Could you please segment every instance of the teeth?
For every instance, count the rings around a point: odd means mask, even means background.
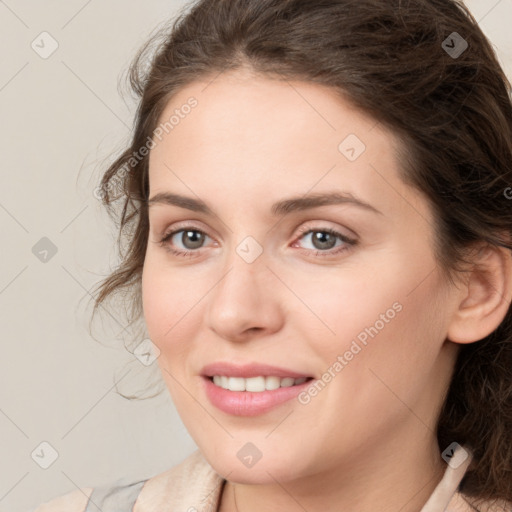
[[[296,379],[288,377],[286,378],[281,378],[274,376],[261,376],[246,378],[219,376],[215,375],[213,379],[214,384],[224,389],[232,391],[262,392],[266,390],[274,390],[280,387],[289,387],[301,384],[305,382],[308,378],[304,377]]]
[[[251,392],[258,392],[265,389],[266,387],[266,379],[263,377],[252,377],[254,378],[240,379],[240,380],[244,381],[245,379],[245,388],[244,390]]]
[[[244,378],[230,377],[229,376],[228,383],[228,389],[232,390],[233,391],[245,391],[246,385],[245,380]]]
[[[277,389],[282,386],[281,385],[281,381],[285,379],[281,379],[278,377],[270,376],[265,378],[265,389],[268,390],[273,390]]]

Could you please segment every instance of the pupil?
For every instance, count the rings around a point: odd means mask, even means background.
[[[313,238],[313,243],[317,249],[329,249],[335,246],[336,240],[334,236],[329,233],[325,232],[315,232]]]
[[[200,233],[196,231],[185,231],[182,236],[182,242],[184,246],[190,249],[195,249],[201,246],[204,239],[204,234]]]

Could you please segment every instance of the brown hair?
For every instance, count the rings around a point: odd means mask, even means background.
[[[424,193],[435,209],[438,265],[450,280],[466,264],[465,250],[477,241],[512,249],[509,236],[512,232],[512,211],[507,188],[512,185],[512,112],[510,85],[488,40],[464,5],[454,0],[201,0],[192,4],[140,51],[130,69],[130,84],[140,98],[131,144],[105,172],[100,184],[103,202],[112,215],[117,201],[122,201],[116,217],[122,262],[100,285],[93,313],[106,299],[123,291],[130,305],[129,321],[141,319],[141,278],[149,230],[147,207],[149,155],[132,160],[153,134],[165,106],[177,91],[193,81],[217,75],[225,70],[246,67],[271,78],[304,80],[330,86],[400,137],[403,180]],[[461,346],[452,381],[438,421],[437,436],[441,450],[454,441],[473,449],[474,461],[458,488],[469,497],[512,500],[512,312],[510,308],[505,319],[491,335],[477,342]]]

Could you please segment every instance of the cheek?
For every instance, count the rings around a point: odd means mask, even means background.
[[[436,279],[425,280],[412,294],[409,279],[404,279],[387,293],[359,301],[362,311],[358,312],[352,305],[350,313],[355,320],[348,325],[338,322],[339,330],[347,334],[343,337],[344,353],[338,353],[343,356],[345,386],[339,391],[344,394],[350,387],[359,398],[358,404],[366,404],[367,412],[376,417],[384,418],[398,414],[408,415],[408,410],[403,404],[413,407],[432,393],[427,389],[435,371],[438,355],[444,339],[442,303],[439,299]],[[417,411],[421,416],[422,408],[418,406]]]
[[[372,263],[333,272],[326,278],[313,282],[296,283],[297,294],[307,298],[307,305],[314,314],[296,315],[301,323],[300,329],[314,344],[314,350],[323,359],[326,370],[338,360],[338,356],[345,356],[342,365],[358,369],[350,378],[368,379],[368,369],[374,368],[376,374],[379,370],[388,381],[401,385],[421,375],[426,376],[431,369],[444,338],[443,301],[440,292],[442,286],[435,271],[425,278],[425,268],[431,268],[424,259],[415,265],[397,258],[377,258]]]
[[[151,340],[156,344],[163,355],[171,352],[175,355],[179,355],[186,347],[190,347],[196,330],[200,327],[201,305],[201,299],[207,291],[198,280],[192,281],[189,277],[188,273],[175,269],[168,268],[159,261],[160,257],[148,256],[145,263],[142,278],[142,298],[145,322]]]
[[[183,420],[187,420],[190,414],[185,412],[193,410],[194,404],[183,390],[182,386],[189,371],[190,355],[194,349],[194,340],[198,338],[197,331],[200,327],[200,304],[197,290],[195,285],[191,285],[189,280],[181,278],[179,270],[166,268],[166,264],[158,263],[156,257],[148,257],[145,262],[142,279],[142,298],[145,322],[150,339],[158,347],[160,354],[156,361],[169,393]]]
[[[368,329],[376,323],[379,331],[387,330],[389,324],[400,316],[402,298],[398,281],[389,282],[389,274],[375,265],[367,265],[367,263],[336,268],[329,272],[320,272],[314,280],[309,277],[292,281],[294,292],[304,303],[296,305],[294,322],[300,322],[300,332],[304,333],[304,337],[315,344],[315,351],[322,353],[330,360],[351,347],[352,340],[358,339],[362,342],[369,338]]]
[[[373,293],[362,288],[357,292],[351,292],[341,289],[323,304],[322,318],[335,333],[313,338],[315,354],[320,355],[324,365],[322,378],[326,386],[319,385],[319,394],[310,393],[311,403],[307,405],[309,418],[323,417],[326,424],[336,425],[344,421],[349,410],[354,425],[345,425],[346,442],[351,443],[356,439],[407,420],[411,415],[409,406],[427,423],[430,411],[423,402],[428,403],[436,391],[427,389],[432,379],[437,355],[443,339],[443,326],[439,316],[442,312],[442,304],[437,300],[438,286],[434,278],[425,281],[411,294],[413,277],[401,274],[401,281],[373,281]],[[309,400],[309,396],[303,396],[304,404]]]

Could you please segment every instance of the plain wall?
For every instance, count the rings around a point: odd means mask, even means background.
[[[82,487],[98,485],[122,477],[128,480],[155,475],[178,463],[196,448],[181,422],[166,391],[157,398],[141,401],[127,401],[115,392],[114,380],[122,379],[123,389],[133,391],[143,387],[156,368],[145,368],[113,338],[120,327],[115,319],[98,336],[103,344],[93,339],[88,331],[89,291],[116,264],[115,233],[94,192],[100,173],[111,154],[120,149],[130,134],[135,106],[129,95],[119,96],[118,82],[136,51],[155,27],[175,14],[186,2],[166,0],[127,1],[117,0],[88,0],[50,1],[8,0],[0,3],[1,64],[0,73],[0,116],[2,124],[0,190],[1,263],[0,268],[0,301],[2,340],[0,383],[0,512],[24,512],[48,499]],[[508,75],[512,77],[512,0],[472,0],[467,3],[495,46]],[[52,451],[40,443],[47,442],[58,452],[58,459],[45,470],[32,459],[33,452],[50,456]],[[39,55],[52,48],[49,36],[38,36],[45,30],[58,42],[58,49],[46,59]],[[38,53],[30,46],[34,40]]]

